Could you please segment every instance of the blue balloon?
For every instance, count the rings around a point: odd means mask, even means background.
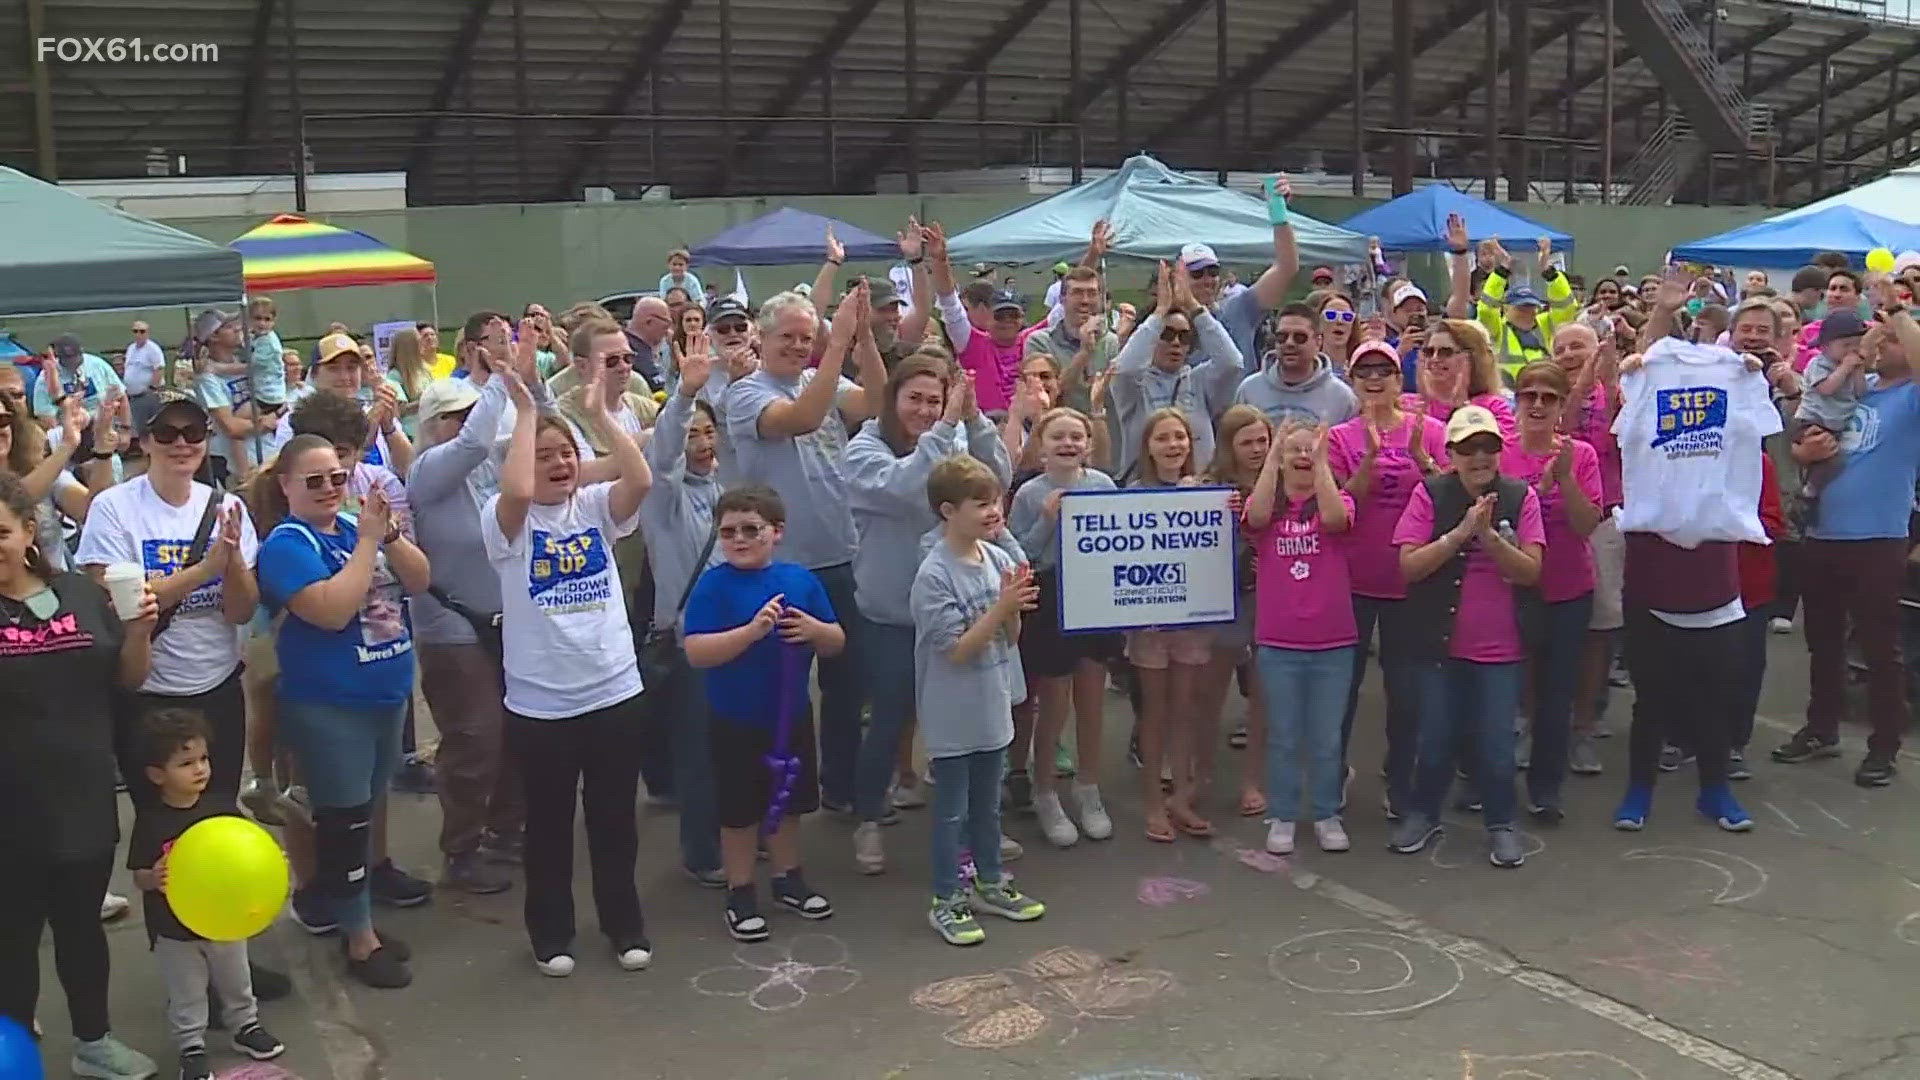
[[[31,1034],[11,1018],[0,1016],[0,1080],[45,1080],[38,1046]]]

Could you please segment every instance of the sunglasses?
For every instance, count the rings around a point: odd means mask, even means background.
[[[1293,331],[1291,332],[1278,332],[1275,336],[1276,341],[1286,344],[1306,344],[1312,340],[1312,334],[1304,331]]]
[[[631,352],[608,354],[603,361],[606,368],[610,369],[615,368],[623,364],[631,365],[635,358],[635,354]]]
[[[713,323],[712,328],[716,333],[733,334],[745,334],[748,329],[748,321],[743,318],[724,318]]]
[[[1453,346],[1437,346],[1430,345],[1423,347],[1423,353],[1428,357],[1439,360],[1445,360],[1452,359],[1461,354],[1461,350]]]
[[[1329,323],[1352,324],[1356,318],[1356,313],[1349,310],[1327,309],[1322,312],[1323,319]]]
[[[1449,449],[1454,456],[1491,456],[1499,454],[1502,448],[1501,442],[1494,437],[1475,435],[1460,443],[1455,444]]]
[[[1397,368],[1382,364],[1369,364],[1351,369],[1353,377],[1357,379],[1365,379],[1388,378],[1400,374]]]
[[[1545,405],[1557,405],[1562,400],[1561,395],[1556,392],[1530,389],[1521,389],[1516,394],[1516,399],[1523,403],[1533,402]]]
[[[724,540],[738,539],[750,542],[758,540],[764,532],[771,532],[772,527],[753,523],[737,525],[722,525],[717,530],[719,537]]]
[[[336,470],[331,472],[310,474],[301,479],[307,491],[318,492],[328,487],[339,489],[346,487],[350,476],[349,472],[345,470]]]
[[[197,445],[205,441],[209,433],[208,428],[203,425],[175,426],[166,425],[156,425],[149,428],[148,435],[159,445],[173,445],[176,441],[184,439],[188,444]]]
[[[1193,331],[1189,329],[1185,330],[1167,326],[1160,331],[1160,340],[1167,343],[1182,342],[1190,342],[1193,338]]]
[[[1216,266],[1189,271],[1190,277],[1196,279],[1212,277],[1216,278],[1220,276],[1221,270]]]

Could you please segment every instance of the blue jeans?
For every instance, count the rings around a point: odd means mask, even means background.
[[[929,764],[934,786],[931,833],[932,883],[935,897],[949,897],[959,892],[959,859],[963,845],[969,848],[980,880],[1001,881],[999,794],[1006,753],[1003,748],[952,757],[933,758]]]
[[[1476,747],[1474,776],[1484,805],[1484,822],[1487,827],[1511,827],[1514,815],[1514,720],[1518,703],[1521,663],[1483,663],[1449,658],[1416,664],[1415,677],[1420,707],[1418,764],[1412,809],[1437,823],[1454,776],[1457,749],[1464,737]]]
[[[316,873],[313,884],[344,931],[358,930],[372,923],[366,873],[370,868],[370,824],[376,798],[385,791],[398,763],[406,702],[380,707],[349,707],[281,698],[277,702],[277,730],[280,739],[292,750],[314,808]]]
[[[884,817],[902,734],[915,715],[915,628],[879,624],[862,618],[853,642],[871,703],[868,725],[860,744],[855,777],[855,811],[863,821],[877,821]]]
[[[1266,755],[1266,783],[1271,819],[1296,821],[1302,794],[1301,775],[1304,764],[1311,820],[1318,821],[1339,816],[1343,773],[1339,721],[1358,653],[1355,645],[1312,652],[1263,646],[1258,647],[1257,661],[1267,712]]]
[[[859,658],[849,649],[837,656],[818,659],[819,713],[819,769],[823,799],[838,806],[851,806],[854,796],[855,769],[861,741],[861,713],[867,697]],[[861,621],[851,564],[842,564],[813,571],[825,588],[841,627],[855,633]]]
[[[1585,653],[1593,600],[1591,592],[1572,599],[1542,605],[1541,632],[1532,658],[1533,696],[1530,712],[1532,723],[1532,752],[1527,781],[1530,802],[1537,806],[1559,807],[1562,784],[1567,772],[1573,702]]]
[[[683,651],[676,651],[670,675],[664,686],[648,688],[649,696],[658,696],[650,711],[668,723],[672,766],[679,809],[679,841],[683,867],[692,872],[718,870],[721,866],[709,730],[710,716],[703,673],[688,665]]]
[[[1385,765],[1388,796],[1395,807],[1406,807],[1411,799],[1415,754],[1418,741],[1419,714],[1412,667],[1403,657],[1400,639],[1405,601],[1353,595],[1352,601],[1360,644],[1354,659],[1341,730],[1340,753],[1344,764],[1376,624],[1380,635],[1379,657],[1385,698],[1387,749]]]

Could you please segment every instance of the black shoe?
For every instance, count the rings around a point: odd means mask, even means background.
[[[729,934],[736,940],[744,942],[757,942],[766,940],[770,935],[768,921],[758,912],[756,891],[753,885],[749,884],[730,889],[724,916]]]
[[[1674,772],[1696,760],[1696,756],[1676,746],[1666,745],[1661,750],[1658,761],[1658,770],[1664,772]]]
[[[212,1072],[207,1054],[204,1049],[196,1048],[181,1052],[179,1059],[179,1080],[211,1080]]]
[[[1816,759],[1839,757],[1841,752],[1837,736],[1821,736],[1808,727],[1802,727],[1788,742],[1774,749],[1771,754],[1773,760],[1780,763],[1794,764]]]
[[[261,1061],[270,1060],[279,1056],[286,1050],[284,1044],[255,1021],[234,1034],[231,1041],[234,1049],[255,1060]]]
[[[404,960],[399,957],[394,949],[383,942],[382,947],[377,949],[363,960],[355,960],[347,953],[346,964],[349,974],[364,985],[374,988],[393,989],[406,987],[411,983],[412,975]]]
[[[437,785],[432,765],[415,757],[408,757],[396,771],[392,781],[393,790],[405,794],[428,795],[437,793]]]
[[[250,961],[249,969],[254,995],[258,1002],[269,1002],[287,997],[292,991],[291,981],[288,976]],[[210,1001],[220,1000],[215,996]]]
[[[487,830],[482,833],[479,848],[480,855],[489,861],[515,865],[521,865],[524,860],[524,834],[518,833],[507,835]]]
[[[771,883],[771,890],[777,903],[808,919],[819,920],[831,917],[833,910],[829,900],[806,884],[798,868],[786,874],[773,876]]]
[[[450,856],[445,861],[441,882],[443,886],[460,890],[475,895],[490,895],[505,891],[513,885],[512,877],[491,865],[479,851],[473,851]]]
[[[424,903],[431,898],[433,888],[430,883],[403,872],[389,859],[374,866],[368,875],[368,886],[371,900],[397,908],[413,907]]]
[[[382,947],[403,963],[410,962],[413,956],[410,945],[385,931],[376,931],[376,935],[380,939]]]
[[[1753,774],[1747,763],[1742,750],[1734,749],[1729,752],[1726,774],[1728,781],[1743,781],[1752,779]]]
[[[337,930],[338,922],[331,909],[331,904],[311,886],[293,891],[290,907],[292,919],[309,933],[318,936],[330,934]]]
[[[1890,785],[1897,772],[1892,753],[1881,750],[1869,750],[1855,774],[1854,781],[1860,787],[1880,787]]]

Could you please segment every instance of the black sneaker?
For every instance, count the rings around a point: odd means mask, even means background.
[[[1882,750],[1869,750],[1856,772],[1853,780],[1860,787],[1880,787],[1890,785],[1897,772],[1892,753]]]
[[[808,919],[819,920],[831,917],[833,910],[829,900],[806,884],[798,868],[786,874],[774,876],[771,881],[771,890],[777,903]]]
[[[1742,750],[1734,749],[1729,752],[1728,762],[1726,773],[1727,778],[1732,781],[1743,781],[1752,779],[1753,774],[1747,763]]]
[[[377,935],[383,948],[403,963],[410,962],[413,956],[410,945],[385,930],[378,930]]]
[[[369,873],[368,886],[371,900],[393,907],[404,908],[416,906],[424,903],[431,898],[433,886],[429,883],[406,873],[398,868],[390,858],[374,866]]]
[[[478,850],[449,856],[445,861],[441,882],[443,886],[476,895],[489,895],[505,891],[513,885],[512,878],[489,863]]]
[[[332,905],[314,888],[308,887],[293,891],[290,907],[292,920],[309,933],[318,936],[330,934],[337,930],[338,922],[332,911]]]
[[[486,830],[482,834],[479,846],[479,853],[489,861],[518,865],[524,862],[524,834],[516,833],[509,835]]]
[[[274,1059],[284,1053],[285,1047],[281,1041],[270,1033],[259,1023],[255,1022],[246,1026],[232,1036],[232,1045],[235,1050],[255,1060],[262,1061]]]
[[[766,940],[770,935],[769,922],[758,912],[756,891],[754,885],[749,884],[730,889],[724,916],[729,934],[736,940],[744,942],[757,942]]]
[[[1788,742],[1774,749],[1771,754],[1773,760],[1780,763],[1794,764],[1816,759],[1839,757],[1841,752],[1837,736],[1821,736],[1808,727],[1803,726]]]
[[[1658,770],[1664,772],[1674,772],[1696,760],[1696,756],[1676,746],[1670,745],[1664,745],[1661,750],[1658,761]]]
[[[260,1002],[269,1002],[287,997],[292,991],[292,983],[288,976],[250,961],[248,966],[255,999]],[[219,1001],[219,997],[210,997],[208,1001]]]
[[[346,966],[350,975],[363,984],[372,988],[395,989],[408,986],[412,979],[410,970],[394,949],[383,943],[382,947],[377,949],[364,959],[355,961],[349,953],[346,957]]]
[[[194,1048],[181,1052],[179,1059],[179,1080],[211,1080],[212,1072],[208,1056],[204,1049]]]
[[[1532,819],[1539,824],[1546,826],[1558,826],[1563,822],[1565,815],[1563,808],[1555,803],[1529,804],[1529,813]]]

